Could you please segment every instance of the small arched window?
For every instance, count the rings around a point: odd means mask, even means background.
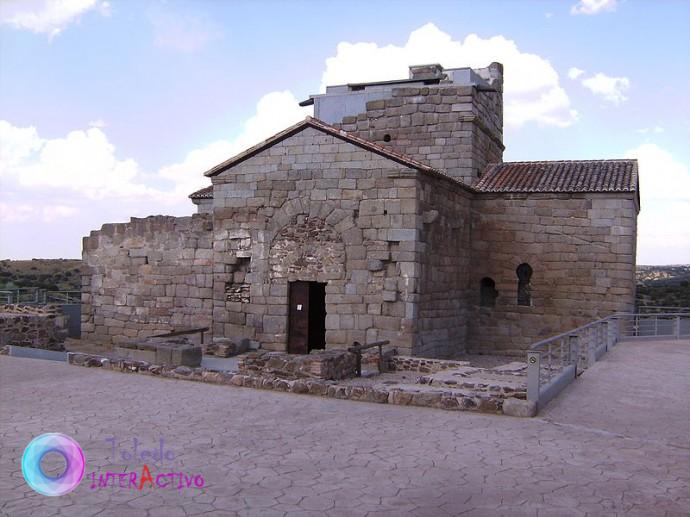
[[[530,306],[532,305],[531,289],[531,285],[530,283],[533,271],[530,265],[526,263],[522,263],[517,267],[516,272],[518,278],[517,299],[517,305]]]
[[[486,307],[494,307],[498,292],[495,288],[495,284],[494,280],[488,277],[486,277],[481,280],[480,285],[480,305]]]

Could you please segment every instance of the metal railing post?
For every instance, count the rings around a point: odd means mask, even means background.
[[[617,318],[613,317],[608,321],[611,321],[613,329],[613,345],[616,346],[620,338],[620,322]]]
[[[540,387],[540,374],[541,352],[531,352],[527,353],[527,362],[528,366],[527,371],[527,397],[528,401],[534,402],[538,407]]]
[[[580,351],[579,348],[579,339],[577,335],[570,335],[569,338],[569,351],[570,355],[569,358],[569,363],[575,365],[576,377],[578,372]]]
[[[658,320],[658,315],[655,315],[654,318],[654,336],[658,336],[659,335]]]
[[[606,351],[608,352],[612,346],[612,342],[611,335],[612,334],[611,329],[612,325],[611,325],[609,320],[603,322],[604,330],[604,340],[605,338]]]
[[[674,325],[674,335],[675,339],[680,339],[680,325],[681,319],[680,315],[676,315]]]

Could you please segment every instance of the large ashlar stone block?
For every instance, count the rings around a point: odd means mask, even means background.
[[[139,361],[145,361],[152,364],[172,366],[184,366],[195,367],[200,366],[202,357],[202,350],[200,346],[191,344],[187,339],[183,338],[172,339],[160,338],[152,338],[144,341],[122,344],[114,348],[115,353],[122,358]]]
[[[267,315],[263,317],[263,329],[265,333],[272,334],[278,334],[285,333],[287,328],[287,318],[284,316],[273,316]]]

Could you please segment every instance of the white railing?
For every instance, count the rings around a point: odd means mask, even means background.
[[[690,307],[676,307],[660,306],[642,305],[637,308],[637,313],[641,314],[656,313],[690,313]]]
[[[597,361],[611,348],[621,341],[648,339],[673,339],[690,338],[690,312],[672,312],[674,313],[618,314],[610,316],[536,343],[531,347],[527,355],[527,399],[536,403],[538,409],[542,408],[583,371]]]
[[[38,288],[19,288],[8,290],[0,290],[0,303],[5,304],[24,304],[33,305],[56,304],[81,304],[81,291],[50,291]]]

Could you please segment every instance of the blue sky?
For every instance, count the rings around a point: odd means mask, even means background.
[[[185,215],[194,212],[186,194],[207,183],[201,172],[310,113],[295,104],[330,84],[362,80],[403,78],[408,65],[436,61],[447,67],[484,66],[495,60],[504,62],[506,75],[505,160],[518,160],[638,157],[641,170],[642,209],[639,222],[638,264],[690,263],[690,94],[689,30],[690,2],[654,2],[610,0],[443,2],[192,1],[11,0],[0,3],[0,258],[80,257],[81,237],[104,223],[155,214]]]

